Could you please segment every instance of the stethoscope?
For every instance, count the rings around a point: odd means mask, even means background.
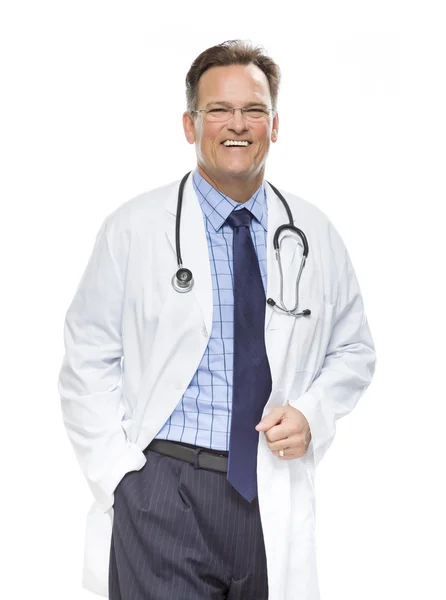
[[[271,298],[267,298],[267,303],[272,307],[276,306],[279,309],[295,317],[302,316],[309,316],[312,312],[308,309],[296,313],[299,301],[299,284],[302,272],[308,255],[309,249],[307,239],[303,231],[293,225],[293,217],[291,211],[287,202],[280,192],[271,183],[267,182],[271,187],[282,202],[287,212],[289,220],[289,224],[285,224],[278,227],[274,235],[273,242],[276,258],[279,264],[280,278],[280,306]],[[287,309],[283,300],[283,274],[279,246],[279,237],[282,232],[288,229],[298,234],[303,244],[303,254],[301,263],[296,280],[296,301],[293,309]],[[194,285],[193,274],[189,269],[183,267],[180,248],[180,226],[182,205],[183,191],[185,183],[191,171],[182,178],[179,188],[176,221],[176,247],[177,261],[179,269],[174,275],[172,279],[172,286],[178,292],[183,293],[191,291]]]

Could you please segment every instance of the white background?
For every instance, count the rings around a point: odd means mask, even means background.
[[[63,319],[93,247],[95,236],[106,215],[133,196],[179,178],[195,166],[194,148],[184,139],[181,117],[185,107],[184,78],[193,60],[203,49],[228,39],[241,38],[263,46],[281,68],[283,77],[279,98],[279,141],[272,145],[265,177],[278,187],[301,196],[323,209],[343,236],[356,269],[379,358],[374,381],[354,412],[338,424],[337,438],[317,471],[318,554],[322,600],[381,600],[446,598],[444,571],[446,529],[445,458],[444,314],[445,238],[445,23],[439,3],[389,0],[290,2],[282,1],[160,3],[136,1],[16,2],[3,2],[0,11],[1,110],[0,117],[2,308],[2,448],[1,541],[7,560],[2,560],[1,596],[10,600],[40,597],[69,600],[94,598],[80,587],[85,516],[92,500],[62,425],[57,380],[63,354]]]

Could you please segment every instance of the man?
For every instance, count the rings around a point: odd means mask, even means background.
[[[84,587],[115,600],[167,599],[312,600],[319,598],[314,542],[314,471],[333,439],[336,419],[350,412],[372,379],[375,355],[359,289],[347,251],[330,222],[316,207],[293,195],[283,192],[298,230],[281,230],[279,266],[274,249],[274,233],[290,219],[278,191],[263,179],[270,142],[278,141],[277,97],[280,75],[277,65],[259,49],[234,39],[204,51],[193,63],[187,77],[187,110],[182,117],[186,139],[196,147],[197,168],[186,178],[130,200],[105,219],[86,270],[66,316],[65,335],[66,352],[59,383],[65,426],[96,500],[88,519],[84,577]],[[295,308],[296,280],[301,268],[298,303]],[[182,189],[182,209],[176,198]],[[303,268],[302,254],[309,254]]]

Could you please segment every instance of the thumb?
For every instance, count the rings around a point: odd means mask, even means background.
[[[281,411],[275,408],[258,423],[255,428],[258,431],[266,431],[277,424],[281,422]]]

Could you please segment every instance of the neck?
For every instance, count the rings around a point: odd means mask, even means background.
[[[259,187],[263,180],[263,171],[253,179],[245,180],[235,178],[231,179],[219,179],[217,176],[208,174],[200,165],[197,165],[200,175],[212,186],[225,195],[237,202],[244,203],[248,201]]]

